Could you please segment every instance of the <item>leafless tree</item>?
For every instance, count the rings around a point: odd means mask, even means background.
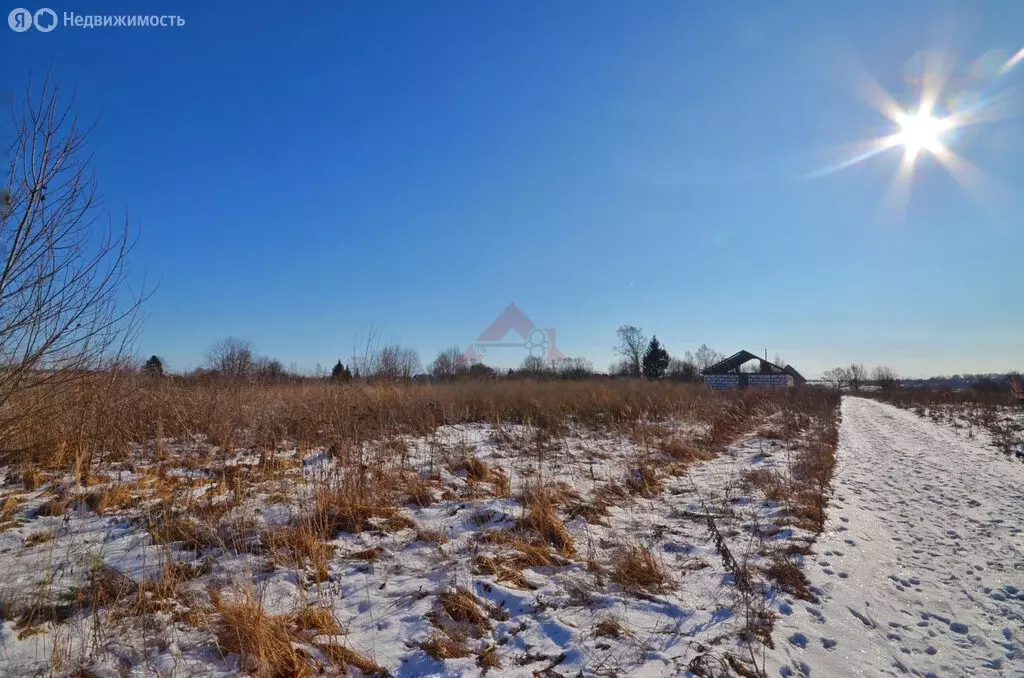
[[[696,352],[695,361],[699,370],[703,373],[706,369],[723,360],[726,357],[721,353],[712,349],[703,343]]]
[[[548,376],[551,372],[549,366],[542,357],[533,355],[528,355],[522,362],[518,371],[523,376],[539,377]]]
[[[616,377],[628,377],[632,375],[632,365],[630,361],[625,359],[622,359],[611,364],[608,369],[609,374]]]
[[[407,380],[411,378],[422,369],[418,353],[414,349],[403,348],[396,344],[389,344],[381,347],[370,355],[368,361],[363,367],[363,373],[367,378],[391,381]]]
[[[883,391],[887,392],[893,390],[898,385],[898,378],[895,372],[890,368],[886,366],[877,366],[872,373],[872,379],[876,385]]]
[[[773,360],[774,364],[780,367],[785,368],[787,364],[783,357],[779,353],[775,352]]]
[[[641,374],[642,359],[648,344],[648,340],[643,334],[641,328],[630,325],[622,325],[617,330],[617,335],[620,343],[615,349],[628,365],[629,369],[628,375],[638,379]]]
[[[468,374],[470,367],[469,361],[461,350],[455,345],[439,352],[432,363],[428,367],[429,374],[436,380],[453,380]]]
[[[253,370],[253,377],[259,381],[266,382],[278,382],[285,381],[293,377],[297,371],[295,369],[290,373],[279,360],[265,356],[260,356],[256,358]]]
[[[255,351],[251,342],[231,337],[216,342],[206,354],[206,368],[224,378],[234,380],[243,380],[250,379],[256,376],[257,362]]]
[[[699,376],[699,371],[696,365],[693,361],[692,353],[686,352],[683,359],[676,358],[672,358],[666,371],[666,378],[670,380],[686,382],[692,382],[697,380]]]
[[[564,379],[585,379],[593,375],[593,366],[590,360],[583,358],[567,357],[553,362],[551,368],[558,377]]]
[[[848,369],[844,367],[837,367],[825,372],[822,376],[823,380],[837,390],[841,390],[849,385],[850,381],[850,374]]]
[[[7,434],[18,419],[5,407],[13,397],[30,392],[35,402],[44,407],[49,395],[62,391],[69,381],[121,362],[138,330],[137,312],[146,294],[128,289],[126,263],[134,241],[127,220],[116,228],[97,195],[97,185],[88,144],[90,130],[82,127],[72,108],[73,99],[64,104],[58,87],[47,76],[37,90],[30,84],[21,97],[14,100],[6,186],[0,185],[0,406],[0,436]]]
[[[868,379],[868,372],[863,364],[853,363],[848,368],[849,383],[851,388],[855,391],[859,391],[866,383]]]

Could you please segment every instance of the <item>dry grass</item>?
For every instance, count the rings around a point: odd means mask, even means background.
[[[438,531],[421,530],[416,533],[416,541],[438,544],[448,543],[449,539],[443,532]]]
[[[645,461],[641,461],[637,466],[629,470],[625,483],[631,492],[635,493],[647,498],[652,498],[663,492],[664,486],[659,477],[657,472]]]
[[[375,528],[387,531],[395,531],[415,527],[415,522],[403,514],[393,503],[390,480],[365,474],[347,473],[337,481],[317,488],[313,513],[307,520],[309,524],[323,530],[323,538],[332,538],[340,532],[356,533]]]
[[[781,473],[768,469],[755,469],[744,474],[743,480],[748,487],[759,490],[768,501],[783,502],[792,496],[793,490],[785,477]]]
[[[571,518],[581,517],[588,523],[596,525],[607,525],[606,519],[609,515],[608,507],[606,503],[598,499],[587,502],[579,502],[571,504],[566,507],[566,513]]]
[[[661,592],[671,583],[670,577],[648,548],[644,547],[632,547],[620,551],[614,559],[611,579],[618,584],[625,590],[630,592],[645,591]]]
[[[222,544],[222,539],[212,527],[191,517],[172,514],[169,510],[150,516],[149,532],[154,543],[165,545],[179,543],[182,547],[197,551]]]
[[[384,549],[380,547],[373,547],[365,549],[346,555],[348,558],[356,560],[367,561],[373,561],[378,559],[381,555],[385,553]]]
[[[45,480],[45,475],[38,469],[33,468],[31,469],[26,469],[22,475],[22,482],[25,490],[29,491],[33,491],[41,487]]]
[[[817,602],[817,598],[808,590],[809,582],[804,573],[796,563],[783,557],[776,557],[765,569],[765,575],[771,580],[777,583],[782,590],[800,599],[811,602]]]
[[[553,505],[546,505],[534,504],[519,522],[519,528],[534,532],[546,542],[557,549],[561,555],[568,557],[574,557],[575,551],[573,540]]]
[[[218,614],[215,630],[218,645],[223,652],[238,654],[249,671],[260,677],[307,676],[322,672],[324,667],[318,665],[309,653],[298,648],[309,641],[308,635],[336,636],[341,634],[341,630],[330,611],[321,607],[307,607],[289,614],[273,615],[267,612],[251,589],[245,589],[238,600],[228,601],[217,591],[210,591],[213,605]],[[371,675],[383,674],[382,669],[373,661],[360,654],[333,642],[315,644],[333,664],[342,669],[352,667]]]
[[[438,600],[442,609],[453,621],[469,625],[483,631],[488,625],[487,618],[481,608],[481,604],[478,598],[464,589],[455,589],[438,595]]]
[[[444,633],[435,633],[425,642],[420,646],[432,659],[441,660],[463,658],[469,656],[470,652],[463,639],[461,640],[455,639]]]
[[[453,473],[464,475],[472,488],[481,484],[488,484],[492,489],[487,493],[497,497],[505,497],[509,495],[510,487],[510,479],[506,474],[494,468],[487,462],[471,456],[467,450],[464,457],[452,464],[451,469]]]
[[[291,614],[291,620],[297,630],[311,632],[315,635],[334,636],[344,634],[332,612],[329,608],[310,605]]]
[[[607,637],[618,638],[626,633],[618,620],[609,617],[602,620],[595,626],[594,635],[597,637]]]
[[[215,630],[218,644],[222,652],[237,654],[242,658],[247,668],[257,676],[264,677],[313,675],[314,667],[310,659],[302,653],[296,651],[293,642],[295,635],[287,617],[271,615],[267,612],[251,590],[246,590],[242,600],[237,602],[225,601],[217,591],[212,593],[213,604],[220,617]]]
[[[497,645],[492,645],[479,654],[477,658],[477,666],[481,668],[481,673],[485,674],[492,669],[500,669],[502,665],[497,653]]]
[[[341,669],[355,668],[367,676],[376,676],[385,677],[391,675],[371,659],[355,651],[334,642],[330,643],[318,643],[314,645],[323,652],[331,664]]]
[[[285,526],[270,531],[267,536],[268,545],[272,560],[276,564],[302,570],[308,565],[314,573],[315,581],[322,582],[328,578],[328,563],[334,551],[334,547],[323,541],[324,529],[319,529],[307,522],[301,522],[296,526]]]
[[[507,546],[514,552],[507,556],[495,556],[501,561],[502,565],[510,569],[521,569],[529,567],[545,567],[559,565],[562,561],[554,556],[546,542],[531,542],[523,538],[521,534],[512,531],[502,530],[493,530],[482,533],[479,538],[482,542]]]
[[[53,538],[53,533],[49,531],[45,532],[40,532],[29,535],[24,542],[25,547],[31,547],[50,542]]]
[[[98,514],[103,514],[112,509],[118,509],[129,505],[134,501],[136,488],[130,484],[115,484],[107,488],[91,492],[85,495],[85,503],[92,510]]]
[[[681,415],[709,420],[729,402],[748,397],[710,392],[697,385],[643,381],[534,382],[530,380],[420,385],[382,384],[339,384],[323,381],[272,384],[167,378],[158,383],[121,372],[79,380],[59,394],[60,400],[43,409],[33,402],[9,402],[10,410],[31,409],[32,416],[10,433],[6,448],[20,450],[15,462],[32,462],[23,476],[27,490],[37,488],[45,479],[46,470],[73,470],[87,486],[90,471],[98,465],[126,458],[132,445],[150,441],[158,429],[164,438],[183,439],[201,433],[225,455],[241,445],[261,455],[266,467],[290,463],[276,457],[278,441],[288,439],[302,449],[331,448],[346,462],[363,441],[384,441],[385,452],[397,457],[403,454],[401,435],[425,435],[445,424],[486,422],[496,425],[527,424],[553,435],[561,434],[568,419],[588,427],[633,429],[638,417],[657,421]],[[153,456],[161,456],[158,444]]]
[[[168,379],[159,384],[127,378],[77,384],[69,393],[66,407],[54,408],[12,434],[7,447],[25,451],[13,462],[26,490],[38,490],[71,472],[83,488],[54,483],[43,513],[62,516],[72,502],[81,501],[100,514],[122,513],[146,518],[154,543],[200,551],[211,548],[253,552],[255,563],[304,570],[316,582],[327,581],[332,569],[367,568],[350,560],[375,560],[385,552],[378,546],[338,555],[329,541],[340,537],[349,550],[371,544],[384,532],[411,531],[387,540],[388,549],[411,542],[414,511],[439,501],[511,495],[509,471],[528,461],[533,475],[519,497],[524,512],[512,528],[482,531],[467,549],[478,573],[526,590],[535,574],[524,569],[569,566],[579,555],[563,520],[579,516],[592,523],[604,523],[610,505],[662,494],[667,464],[685,465],[711,456],[769,413],[811,407],[785,394],[715,393],[696,386],[638,381],[541,382],[509,381],[431,385],[301,383],[250,384]],[[162,611],[191,625],[210,625],[222,650],[239,654],[247,670],[258,676],[303,676],[338,667],[383,674],[374,662],[333,640],[343,632],[328,608],[307,608],[279,616],[267,613],[251,589],[234,598],[215,591],[206,605],[202,586],[225,584],[220,574],[184,587],[186,581],[211,573],[204,564],[167,564],[160,580],[135,584],[97,567],[88,585],[68,607],[44,606],[25,632],[90,607],[104,607],[123,615]],[[548,461],[561,455],[560,438],[577,427],[643,438],[642,452],[614,482],[592,476],[596,496],[583,497],[566,483],[546,483]],[[469,651],[466,639],[485,637],[493,610],[466,589],[442,592],[430,617],[439,630],[422,648],[438,659],[475,655],[482,672],[500,668],[496,648]],[[437,465],[448,465],[466,482],[442,474],[431,455],[430,470],[409,465],[412,451],[404,436],[425,436],[444,424],[489,423],[516,444],[501,443],[499,462],[468,450],[442,448]],[[664,591],[673,582],[649,549],[626,549],[590,573],[602,587],[607,577],[637,596]],[[798,491],[792,493],[793,514],[810,525],[824,521],[824,488],[832,473],[827,447],[810,442],[794,467]],[[301,507],[290,525],[270,527],[234,519],[270,497],[270,503]],[[662,421],[673,418],[707,423],[708,433],[685,438]],[[423,557],[446,559],[465,546],[459,541],[456,548],[421,548]],[[445,533],[419,530],[414,539],[438,546],[448,541]],[[0,505],[0,517],[10,520],[19,505],[9,494]],[[321,454],[331,455],[332,467],[322,474],[313,462]],[[114,471],[130,471],[137,482],[113,484]],[[780,422],[780,436],[802,422],[795,417]],[[598,624],[597,635],[622,634],[609,623]],[[241,465],[232,451],[242,451],[253,460]],[[365,532],[357,541],[343,535]],[[193,469],[188,479],[176,470]]]
[[[406,498],[405,503],[409,504],[413,504],[420,507],[430,507],[434,502],[434,497],[430,485],[416,478],[408,481],[406,488]]]
[[[495,576],[496,581],[503,583],[522,589],[532,589],[521,570],[498,562],[495,558],[481,555],[477,557],[476,562],[477,570],[478,574]]]

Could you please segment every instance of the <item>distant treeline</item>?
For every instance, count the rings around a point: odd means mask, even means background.
[[[922,379],[900,379],[903,388],[939,389],[968,390],[995,391],[1006,391],[1010,388],[1011,380],[1020,373],[1012,372],[1002,374],[997,373],[979,374],[960,374],[949,376],[939,376]]]

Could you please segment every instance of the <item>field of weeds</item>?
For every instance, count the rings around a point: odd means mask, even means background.
[[[1017,401],[1007,392],[988,392],[917,389],[907,389],[884,393],[879,393],[873,396],[885,402],[912,411],[919,416],[954,429],[971,439],[978,438],[1000,452],[1024,461],[1024,402]]]
[[[116,374],[99,376],[68,391],[59,407],[44,409],[29,401],[11,402],[0,498],[0,608],[3,675],[221,675],[300,676],[325,672],[373,675],[618,675],[636,671],[707,676],[761,675],[772,638],[775,596],[815,599],[799,566],[824,523],[837,439],[838,396],[823,390],[715,393],[695,386],[654,382],[471,382],[448,385],[383,385],[195,383],[152,381]]]

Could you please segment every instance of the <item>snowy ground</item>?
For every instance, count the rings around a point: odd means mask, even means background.
[[[972,439],[906,411],[864,398],[844,398],[834,496],[829,512],[829,523],[806,562],[806,572],[821,601],[816,605],[797,600],[785,602],[775,628],[780,650],[771,657],[771,675],[807,676],[1024,676],[1024,464],[991,452],[983,438]]]
[[[815,536],[772,481],[792,475],[808,442],[762,420],[714,459],[695,454],[690,444],[702,434],[699,422],[661,422],[653,438],[577,428],[555,438],[525,427],[445,426],[426,437],[384,442],[359,453],[363,465],[392,472],[395,484],[418,478],[430,501],[397,503],[398,515],[378,520],[370,528],[333,534],[323,570],[274,558],[265,547],[271,533],[310,511],[312,487],[330,487],[342,470],[330,450],[283,450],[271,473],[257,474],[259,459],[242,451],[229,461],[236,477],[200,471],[198,461],[158,473],[139,464],[116,473],[120,480],[161,494],[234,538],[192,551],[178,540],[156,540],[144,501],[98,514],[82,501],[55,516],[42,515],[55,485],[30,489],[11,473],[3,474],[0,544],[0,675],[57,675],[84,667],[83,676],[251,676],[252,666],[219,644],[211,590],[230,602],[254,591],[264,609],[283,618],[309,606],[328,610],[340,628],[329,642],[360,653],[394,676],[506,675],[511,676],[732,676],[739,671],[770,676],[1024,676],[1024,463],[993,452],[985,433],[968,434],[874,400],[845,398],[836,471],[824,534]],[[525,496],[540,487],[563,493],[556,506],[568,540],[561,544],[532,535]],[[61,607],[90,593],[89,572],[129,583],[130,603]],[[643,550],[667,577],[633,587],[615,577],[624,556]],[[456,591],[469,595],[481,618],[473,623],[451,617],[441,600]],[[190,573],[168,591],[141,587],[161,578],[171,562],[189,564]],[[767,575],[780,562],[801,565],[810,582]],[[743,639],[774,621],[774,649]],[[27,620],[21,610],[41,599],[51,618]],[[310,654],[327,647],[323,636],[296,637]],[[435,640],[454,640],[455,654],[438,659]],[[165,463],[178,463],[196,450],[176,449]],[[491,469],[488,477],[465,467],[468,458]],[[254,484],[244,491],[235,480],[251,472]]]
[[[310,487],[329,487],[341,469],[327,450],[286,451],[271,487],[256,486],[244,491],[211,473],[185,467],[157,472],[139,466],[112,474],[135,489],[158,487],[189,514],[220,515],[213,527],[236,535],[204,549],[156,539],[147,501],[97,514],[85,501],[71,502],[63,514],[46,516],[53,486],[31,490],[7,473],[4,532],[0,533],[0,675],[58,675],[82,669],[92,676],[247,676],[254,667],[219,646],[213,592],[223,600],[241,601],[252,591],[269,614],[284,618],[310,606],[328,611],[341,629],[330,642],[362,654],[392,676],[478,676],[487,663],[491,675],[681,675],[697,665],[709,676],[725,675],[729,661],[754,669],[765,657],[755,634],[770,627],[778,590],[764,570],[769,563],[799,558],[814,538],[780,502],[768,500],[743,477],[754,469],[784,478],[806,444],[802,437],[783,439],[766,419],[715,458],[702,457],[690,445],[704,432],[699,422],[661,422],[652,441],[605,431],[576,430],[556,439],[518,426],[463,425],[442,427],[431,435],[363,450],[366,465],[398,464],[394,479],[417,475],[431,500],[399,507],[401,519],[369,529],[336,534],[323,572],[268,556],[265,546],[272,532],[310,510]],[[532,535],[524,495],[539,487],[565,491],[557,506],[568,537],[566,544],[546,544]],[[648,552],[665,579],[633,585],[617,577],[624,557]],[[468,593],[484,619],[470,623],[450,616],[442,596],[456,592]],[[174,562],[190,572],[165,591],[158,585]],[[469,458],[490,468],[489,478],[475,478],[463,465]],[[428,648],[439,639],[456,647],[452,656],[439,658]],[[241,452],[229,466],[255,470],[258,459]],[[310,634],[303,650],[314,655],[327,645]],[[95,598],[112,587],[129,592],[124,600]],[[187,446],[171,449],[171,460],[198,453]],[[103,607],[82,607],[83,597],[100,600]],[[42,618],[24,610],[46,609]]]

